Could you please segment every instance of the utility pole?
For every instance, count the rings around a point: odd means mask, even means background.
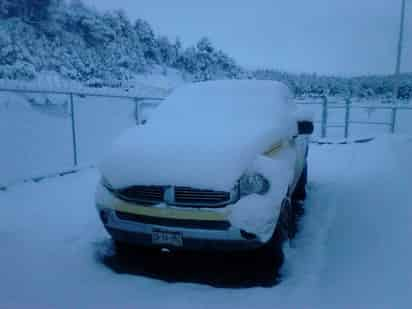
[[[394,103],[398,99],[400,84],[400,74],[401,62],[402,54],[403,42],[404,30],[405,16],[405,12],[406,0],[402,0],[401,15],[399,38],[397,56],[396,66],[395,73],[395,82],[393,94]]]

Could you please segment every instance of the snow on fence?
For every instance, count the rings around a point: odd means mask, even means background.
[[[97,162],[115,137],[124,129],[143,122],[150,116],[150,112],[160,103],[163,97],[148,96],[144,97],[129,94],[79,89],[77,91],[0,87],[0,137],[2,146],[0,152],[0,189],[25,180],[39,180],[49,176],[69,173],[91,165]],[[381,133],[392,132],[412,134],[412,106],[405,104],[355,104],[350,100],[342,101],[332,101],[325,97],[318,100],[296,100],[301,108],[311,110],[315,115],[316,129],[315,138],[344,139],[371,137]]]

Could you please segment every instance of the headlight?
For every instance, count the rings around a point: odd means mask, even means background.
[[[239,190],[240,196],[243,196],[253,194],[264,194],[268,192],[270,187],[270,183],[269,182],[265,177],[260,174],[254,173],[250,173],[252,174],[245,174],[240,178],[239,183]]]

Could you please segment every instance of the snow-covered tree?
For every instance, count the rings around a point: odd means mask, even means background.
[[[144,56],[149,63],[160,63],[160,56],[158,46],[153,29],[147,21],[141,19],[137,19],[134,25],[134,28],[136,32],[143,49]]]
[[[132,23],[122,11],[101,13],[88,7],[80,0],[0,0],[0,78],[21,79],[32,79],[41,71],[54,71],[67,78],[77,80],[92,86],[119,86],[133,78],[135,74],[150,71],[156,67],[162,67],[164,72],[170,67],[180,70],[188,80],[196,80],[250,78],[283,81],[299,96],[317,96],[321,95],[367,97],[372,96],[391,97],[395,81],[393,76],[365,76],[346,78],[313,74],[294,74],[269,69],[253,70],[244,70],[230,56],[213,45],[210,39],[203,37],[195,45],[184,48],[179,38],[173,41],[166,37],[157,35],[147,21],[139,19]],[[399,98],[410,98],[412,91],[412,74],[402,74]]]

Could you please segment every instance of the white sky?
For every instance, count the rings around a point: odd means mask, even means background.
[[[268,67],[295,72],[309,72],[343,74],[393,73],[400,18],[400,0],[253,0],[176,0],[172,1],[162,0],[83,0],[102,11],[109,9],[123,9],[132,20],[140,17],[149,21],[156,32],[173,38],[179,36],[185,45],[193,44],[202,36],[208,36],[214,44],[235,58],[240,64],[250,67]],[[402,71],[412,71],[412,0],[407,0],[407,12],[404,53]]]

